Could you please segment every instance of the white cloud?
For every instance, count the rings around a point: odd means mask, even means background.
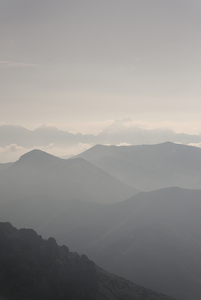
[[[125,142],[124,143],[120,143],[116,146],[131,146],[131,144]]]
[[[148,130],[157,129],[161,129],[159,128],[172,130],[177,133],[196,134],[200,134],[201,132],[201,122],[196,121],[192,122],[194,121],[187,122],[181,121],[175,122],[177,121],[165,121],[167,120],[161,121],[151,121],[137,120],[133,121],[128,119],[124,119],[115,122],[117,126],[115,126],[117,131],[121,128],[121,130],[124,130],[130,128],[140,128]]]
[[[76,155],[92,147],[94,145],[92,144],[83,143],[79,143],[76,145],[72,146],[63,148],[56,146],[52,143],[48,145],[50,146],[44,147],[40,147],[40,150],[42,150],[56,156],[62,157],[69,156],[69,157],[72,156]]]
[[[11,145],[4,147],[0,147],[0,163],[13,162],[17,160],[20,156],[27,152],[27,149],[26,149],[15,144],[11,144]]]
[[[187,145],[197,147],[201,148],[201,143],[191,143]]]

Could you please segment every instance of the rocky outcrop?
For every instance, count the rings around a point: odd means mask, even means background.
[[[58,246],[54,238],[50,238],[45,240],[32,229],[22,229],[18,230],[9,223],[0,223],[0,297],[9,300],[13,299],[34,300],[63,300],[65,299],[72,300],[135,300],[151,299],[153,300],[167,300],[172,298],[159,294],[132,283],[122,278],[110,274],[99,268],[84,255],[81,256],[76,253],[71,253],[67,246]]]
[[[98,288],[95,265],[92,261],[88,260],[86,256],[79,256],[78,254],[69,252],[69,249],[65,246],[58,246],[54,238],[50,238],[44,241],[34,230],[28,229],[22,229],[18,230],[9,223],[1,223],[0,230],[0,265],[1,263],[0,274],[1,290],[3,295],[16,299],[21,299],[22,295],[26,299],[82,299],[91,300],[95,298]]]

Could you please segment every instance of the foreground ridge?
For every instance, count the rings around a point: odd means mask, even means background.
[[[63,300],[65,299],[72,300],[146,300],[150,299],[155,300],[171,300],[172,298],[149,290],[124,279],[106,272],[97,266],[84,255],[81,256],[76,253],[70,252],[67,246],[58,246],[54,238],[50,237],[49,239],[45,240],[32,229],[17,229],[7,222],[5,223],[0,223],[0,285],[0,297],[9,300],[13,299],[34,300],[42,299],[53,300]]]

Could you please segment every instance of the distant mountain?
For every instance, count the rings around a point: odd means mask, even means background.
[[[18,145],[25,146],[25,147],[29,145],[29,138],[31,131],[21,126],[7,125],[1,125],[0,128],[0,147],[4,147],[8,146],[12,144],[16,144]]]
[[[1,202],[13,201],[11,199],[18,199],[25,195],[30,194],[33,183],[35,179],[41,172],[50,167],[59,164],[62,160],[59,158],[39,150],[32,150],[31,152],[27,153],[20,157],[20,159],[4,170],[0,171],[0,192]]]
[[[182,133],[177,133],[172,130],[166,128],[146,129],[141,128],[138,126],[133,126],[131,119],[123,119],[121,120],[115,120],[113,124],[110,125],[98,134],[96,142],[102,144],[110,144],[117,145],[123,143],[127,143],[132,145],[151,144],[155,144],[162,143],[168,141],[185,144],[196,143],[201,143],[201,135],[190,134]]]
[[[123,182],[139,190],[149,191],[151,190],[173,186],[177,186],[187,188],[200,189],[201,173],[201,149],[196,147],[189,146],[167,142],[161,144],[153,145],[123,146],[111,146],[97,145],[84,152],[77,156],[87,160]]]
[[[19,176],[20,175],[25,173],[29,174],[28,173],[32,176],[33,176],[33,174],[38,173],[48,168],[56,165],[62,162],[62,159],[37,149],[35,149],[21,156],[18,161],[17,161],[9,168],[9,172],[20,172]]]
[[[104,171],[85,160],[80,158],[68,160],[62,159],[59,158],[39,150],[34,150],[24,155],[20,159],[5,170],[1,171],[0,176],[0,195],[2,199],[7,201],[20,199],[24,197],[36,194],[44,195],[64,200],[79,199],[83,201],[106,203],[110,203],[124,200],[130,196],[136,194],[137,191],[121,182]]]
[[[21,126],[7,125],[0,125],[0,147],[5,147],[14,144],[27,148],[37,147],[42,146],[46,146],[50,144],[54,144],[58,146],[68,146],[75,145],[79,143],[89,143],[94,142],[94,135],[82,135],[81,133],[75,134],[70,133],[66,131],[60,130],[53,126],[47,126],[43,125],[39,127],[34,130],[29,130]]]
[[[150,130],[140,128],[132,125],[131,120],[124,119],[126,120],[117,120],[112,124],[110,125],[97,135],[89,134],[83,134],[79,133],[75,134],[62,130],[60,130],[54,126],[49,126],[43,125],[33,130],[29,130],[21,126],[7,125],[0,125],[0,147],[5,147],[14,144],[28,149],[40,147],[45,147],[49,145],[53,145],[62,148],[67,147],[81,143],[93,145],[98,144],[107,144],[118,145],[124,143],[133,145],[150,144],[156,144],[168,141],[185,144],[195,143],[196,144],[201,143],[201,135],[178,133],[168,129],[159,128]]]
[[[137,285],[124,279],[108,273],[98,267],[84,255],[80,256],[78,254],[70,252],[67,246],[58,246],[54,238],[49,238],[45,241],[33,229],[22,229],[18,230],[9,223],[0,223],[0,266],[0,296],[7,300],[18,299],[31,300],[43,299],[54,300],[58,299],[79,300],[130,300],[134,299],[139,300],[146,300],[150,299],[157,300],[171,300],[172,298],[152,291]]]

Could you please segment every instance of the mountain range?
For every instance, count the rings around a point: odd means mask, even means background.
[[[0,147],[5,147],[14,144],[26,148],[33,148],[45,146],[52,144],[59,147],[66,147],[79,144],[80,143],[95,145],[96,144],[107,144],[118,145],[124,143],[133,145],[162,143],[168,141],[185,144],[196,143],[196,144],[201,143],[201,134],[196,134],[177,133],[172,130],[163,128],[149,129],[145,129],[135,126],[131,126],[131,120],[124,119],[115,121],[101,132],[95,135],[93,134],[86,134],[78,133],[74,134],[67,131],[61,130],[54,126],[49,126],[43,125],[33,130],[29,130],[21,126],[9,125],[0,125]]]

